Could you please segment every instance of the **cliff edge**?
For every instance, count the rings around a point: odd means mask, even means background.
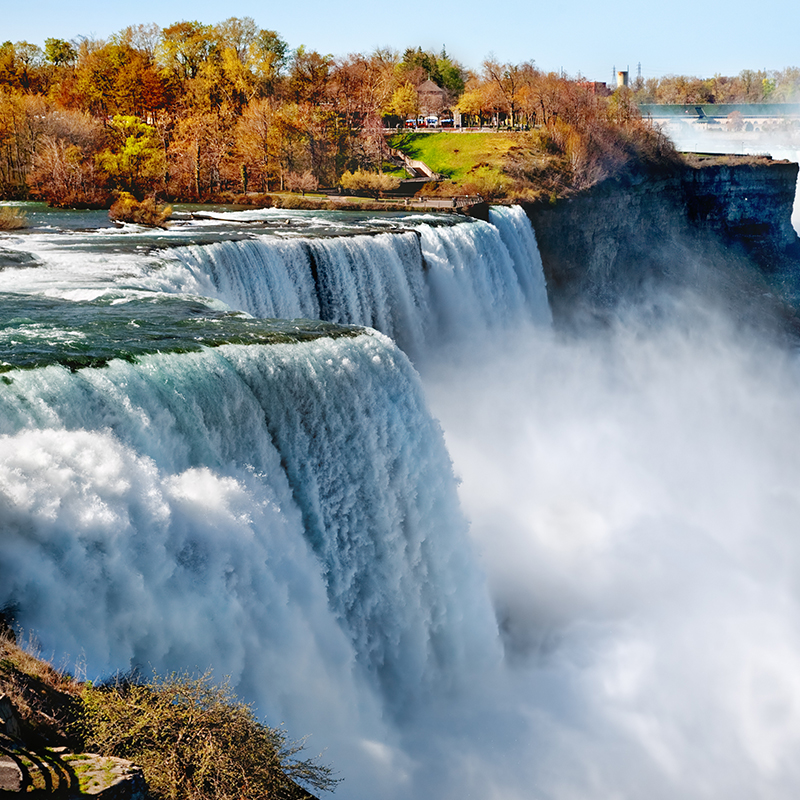
[[[798,164],[766,158],[725,158],[699,159],[660,170],[638,170],[619,175],[553,204],[541,202],[524,206],[536,232],[554,317],[561,323],[581,318],[603,316],[623,303],[640,299],[655,286],[667,283],[721,286],[732,295],[766,298],[771,293],[793,306],[800,295],[800,241],[790,222],[797,182]]]

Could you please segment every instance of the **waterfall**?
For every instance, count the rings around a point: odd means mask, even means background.
[[[221,222],[218,230],[187,224],[166,232],[26,233],[4,237],[0,255],[0,604],[38,637],[44,654],[92,679],[135,665],[158,672],[215,669],[273,725],[285,720],[290,736],[314,735],[309,748],[340,771],[346,798],[549,798],[794,798],[800,788],[796,754],[800,738],[800,546],[796,532],[800,506],[800,364],[795,351],[693,287],[620,315],[609,327],[563,337],[551,329],[535,238],[521,209],[492,209],[489,223],[414,216],[362,220],[341,237],[289,236],[278,212],[263,212],[273,230]],[[248,316],[293,316],[274,324]]]
[[[419,359],[449,341],[464,341],[547,316],[532,231],[520,227],[521,210],[495,213],[495,223],[411,221],[399,231],[319,238],[250,234],[192,243],[191,229],[155,236],[122,230],[75,235],[39,233],[4,240],[1,255],[9,266],[0,273],[0,498],[0,603],[61,662],[93,679],[136,666],[158,672],[214,669],[274,724],[285,719],[293,736],[311,733],[346,778],[351,797],[395,796],[407,781],[424,786],[430,778],[410,777],[430,757],[416,753],[431,736],[416,725],[440,706],[432,731],[447,718],[450,698],[479,694],[495,683],[503,651],[486,583],[457,494],[457,483],[440,427],[428,410],[422,382],[405,353]],[[307,318],[365,325],[383,333],[353,331],[300,321],[269,324],[241,317],[241,310],[254,317]]]
[[[170,653],[183,652],[202,664],[204,652],[239,652],[230,640],[263,637],[264,645],[297,614],[320,615],[319,599],[306,589],[324,582],[330,613],[338,619],[357,659],[392,707],[488,655],[493,621],[470,551],[440,430],[427,413],[418,378],[405,357],[383,336],[363,336],[301,344],[219,347],[192,354],[146,356],[135,364],[115,360],[104,369],[69,370],[58,366],[7,374],[0,402],[2,445],[0,527],[4,532],[4,558],[0,565],[0,606],[15,602],[24,612],[25,622],[67,653],[80,646],[93,669],[110,670],[132,663],[176,666]]]
[[[285,719],[293,736],[311,733],[345,777],[352,797],[397,796],[405,786],[431,786],[434,747],[431,737],[450,715],[456,698],[492,694],[503,658],[494,610],[457,493],[457,482],[439,425],[429,412],[422,382],[406,355],[423,360],[448,343],[463,344],[549,318],[535,239],[520,208],[493,212],[493,224],[467,220],[454,224],[412,219],[398,231],[315,238],[239,233],[193,243],[191,229],[162,235],[107,231],[85,235],[35,233],[3,241],[0,298],[5,314],[0,325],[0,604],[38,637],[46,651],[92,678],[135,667],[160,672],[214,669],[274,724]],[[295,321],[267,325],[240,316],[318,319],[375,328],[363,333]]]
[[[414,232],[311,239],[282,239],[268,237],[179,248],[163,253],[173,275],[182,276],[176,264],[188,271],[197,291],[259,317],[304,317],[373,327],[394,339],[414,359],[457,337],[482,334],[486,330],[511,327],[531,319],[547,325],[551,319],[534,232],[520,207],[492,211],[492,224],[476,221],[452,225],[417,224]],[[181,276],[176,282],[177,290],[184,290],[188,280]]]
[[[498,230],[502,241],[509,253],[519,284],[531,313],[531,318],[540,323],[548,324],[553,321],[549,306],[541,258],[533,229],[522,208],[518,206],[511,207],[494,207],[490,209],[490,221]]]

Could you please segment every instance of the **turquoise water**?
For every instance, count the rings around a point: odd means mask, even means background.
[[[8,294],[0,296],[3,317],[0,323],[0,372],[58,364],[74,369],[102,366],[115,358],[130,360],[148,353],[183,353],[226,344],[271,344],[352,335],[362,332],[361,327],[336,325],[317,320],[260,320],[238,313],[212,309],[200,302],[167,295],[144,300],[78,302],[38,296]]]

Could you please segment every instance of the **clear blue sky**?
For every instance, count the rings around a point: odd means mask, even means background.
[[[41,46],[47,37],[70,39],[80,36],[104,38],[132,23],[155,22],[163,26],[186,18],[212,24],[231,16],[252,16],[260,27],[276,30],[293,48],[301,45],[337,56],[385,45],[401,51],[410,45],[439,50],[444,44],[450,54],[475,70],[490,52],[502,61],[518,62],[533,59],[541,69],[552,70],[563,68],[570,76],[579,73],[594,80],[611,80],[612,70],[629,67],[634,77],[640,62],[644,77],[675,73],[697,75],[736,74],[743,69],[780,69],[787,66],[800,66],[800,4],[794,0],[762,0],[758,3],[710,3],[706,0],[642,1],[638,3],[560,2],[469,0],[438,2],[410,0],[406,3],[316,0],[283,0],[278,4],[254,0],[238,0],[234,3],[212,3],[207,0],[140,0],[134,3],[93,0],[0,0],[0,41],[26,40]]]

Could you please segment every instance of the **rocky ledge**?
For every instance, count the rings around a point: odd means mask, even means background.
[[[147,790],[142,770],[130,762],[123,759],[86,753],[72,753],[65,747],[48,747],[23,741],[24,727],[8,695],[0,695],[0,797],[24,796],[37,797],[56,796],[62,800],[85,797],[100,798],[104,800],[146,800]]]
[[[800,293],[800,243],[790,221],[798,176],[798,165],[765,157],[704,159],[658,171],[641,171],[618,176],[558,202],[529,204],[525,209],[534,227],[542,259],[550,302],[557,322],[568,322],[582,316],[600,316],[625,301],[633,299],[665,279],[686,282],[714,273],[724,281],[735,283],[741,292],[745,274],[761,287],[752,291],[757,295],[770,289],[796,300]]]

